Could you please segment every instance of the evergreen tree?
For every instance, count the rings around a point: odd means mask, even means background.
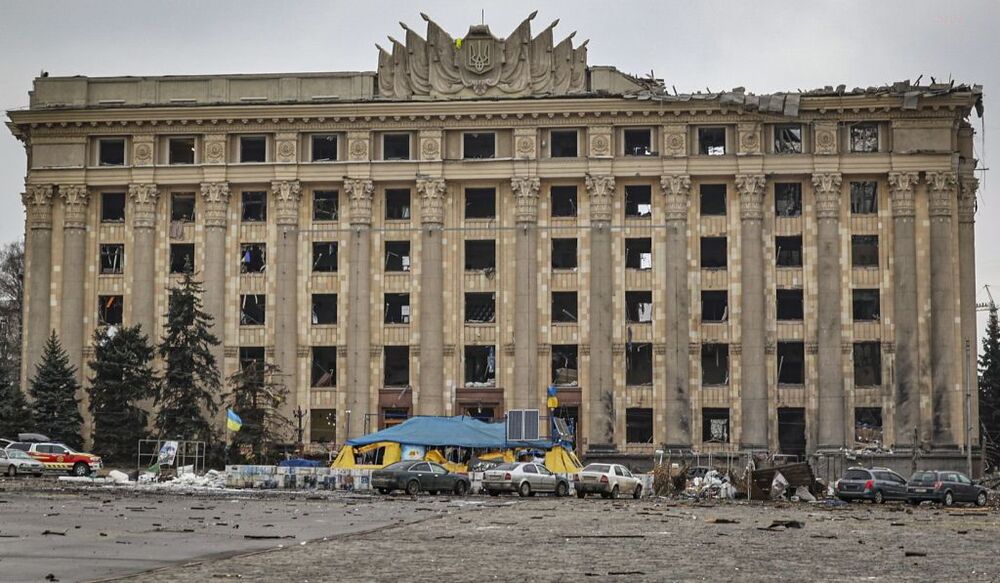
[[[139,440],[147,437],[148,413],[139,406],[139,401],[156,397],[158,379],[151,365],[154,349],[139,325],[120,329],[96,330],[94,337],[95,356],[88,364],[94,372],[88,392],[90,396],[89,407],[94,423],[94,449],[100,452],[103,457],[114,460],[128,460],[135,451]]]
[[[191,273],[185,273],[180,285],[170,290],[165,334],[157,350],[165,362],[165,370],[157,401],[159,407],[155,421],[156,432],[162,438],[203,441],[211,449],[214,435],[213,420],[218,411],[217,395],[221,392],[220,374],[211,348],[220,344],[219,340],[210,330],[213,324],[212,317],[203,311],[201,297],[203,289],[200,282],[196,281]]]
[[[231,453],[234,458],[260,464],[270,462],[274,452],[273,445],[287,441],[292,422],[282,414],[281,407],[286,403],[288,391],[284,383],[280,381],[281,371],[277,365],[253,360],[243,365],[239,371],[226,379],[233,390],[226,395],[226,404],[241,417],[243,424],[241,429],[232,435]]]
[[[1000,325],[996,306],[990,307],[985,335],[982,342],[982,352],[979,358],[979,411],[984,457],[991,468],[1000,467]]]
[[[46,343],[34,376],[30,381],[29,392],[33,400],[32,416],[35,430],[55,441],[63,442],[72,448],[82,448],[81,428],[82,421],[77,394],[81,387],[75,377],[76,369],[71,365],[67,354],[53,331]]]
[[[9,439],[17,439],[17,433],[33,430],[31,411],[24,394],[14,379],[18,377],[10,373],[10,362],[4,360],[0,365],[0,437],[5,437]]]

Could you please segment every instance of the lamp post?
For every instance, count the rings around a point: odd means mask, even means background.
[[[303,419],[306,414],[300,405],[298,405],[293,413],[297,421],[297,442],[300,452],[301,452],[304,446],[303,441],[303,435],[304,431],[303,424]]]
[[[350,438],[351,418],[351,411],[349,408],[346,412],[346,421],[345,436],[345,440]]]

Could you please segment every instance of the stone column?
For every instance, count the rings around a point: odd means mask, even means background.
[[[271,189],[276,208],[277,246],[274,260],[269,263],[270,272],[276,275],[275,359],[282,372],[282,378],[287,388],[289,397],[284,404],[283,413],[290,419],[299,399],[298,364],[298,236],[299,204],[301,192],[300,182],[296,180],[272,181]]]
[[[588,317],[590,322],[589,339],[589,411],[587,432],[589,450],[598,447],[610,447],[615,443],[614,428],[615,424],[612,344],[613,300],[613,281],[611,232],[610,232],[615,184],[615,176],[607,175],[594,176],[586,175],[586,187],[589,197],[591,230],[590,261],[590,300],[588,308]]]
[[[914,428],[918,428],[920,420],[920,406],[918,356],[918,315],[917,296],[914,188],[918,180],[918,172],[890,172],[888,176],[892,200],[893,228],[893,306],[895,341],[893,376],[895,381],[894,396],[896,410],[895,419],[895,445],[913,445]]]
[[[817,226],[817,331],[816,348],[818,355],[818,384],[817,433],[819,450],[831,450],[838,449],[845,445],[845,398],[843,380],[841,319],[842,321],[841,240],[839,227],[842,175],[838,173],[819,173],[812,176],[816,204]]]
[[[89,194],[85,185],[59,185],[59,194],[63,199],[64,211],[63,234],[62,289],[61,342],[69,357],[70,364],[77,369],[76,379],[83,381],[82,360],[84,343],[84,314],[92,313],[96,315],[96,303],[92,302],[88,309],[84,304],[84,276],[86,269],[86,229]]]
[[[762,205],[764,193],[765,179],[764,174],[742,174],[736,176],[736,187],[740,197],[741,235],[741,355],[741,446],[745,448],[764,449],[768,447],[768,397],[765,358],[765,302],[762,229]]]
[[[203,275],[204,291],[203,305],[205,310],[213,319],[213,332],[221,343],[212,349],[220,374],[225,376],[224,361],[225,327],[224,323],[225,309],[226,265],[227,250],[226,245],[226,233],[228,225],[228,209],[230,194],[228,182],[201,183],[201,199],[205,232],[204,265],[199,269]]]
[[[957,197],[956,188],[957,182],[956,173],[951,171],[925,173],[929,189],[931,305],[931,348],[932,382],[932,445],[936,447],[955,448],[958,443],[952,423],[952,409],[961,406],[960,395],[954,389],[962,384],[956,374],[960,369],[955,366],[955,333],[954,274],[952,239],[952,203]]]
[[[538,305],[537,258],[538,236],[537,228],[538,214],[538,194],[540,183],[538,177],[513,177],[511,182],[516,204],[515,212],[516,232],[515,257],[514,382],[508,401],[513,409],[534,408],[539,407],[538,386]]]
[[[443,179],[422,177],[417,180],[416,187],[420,200],[421,241],[420,272],[420,298],[419,325],[420,341],[419,391],[418,405],[420,415],[443,415],[446,409],[446,401],[451,396],[444,384],[443,256],[444,205],[446,197],[446,184]]]
[[[960,176],[960,189],[958,201],[959,243],[959,269],[962,346],[958,347],[964,352],[966,341],[970,347],[968,360],[963,362],[969,373],[970,390],[973,398],[973,419],[978,419],[977,396],[977,348],[976,291],[975,254],[975,216],[977,205],[976,193],[978,189],[978,180],[973,176],[974,162]],[[964,395],[965,385],[965,369],[959,371]],[[978,433],[978,425],[974,423],[972,434],[974,444]]]
[[[365,416],[371,412],[370,392],[372,386],[370,370],[371,354],[370,281],[372,268],[371,263],[371,234],[373,181],[364,179],[345,179],[344,186],[349,197],[350,209],[350,231],[349,269],[347,351],[348,382],[346,407],[352,414],[344,416],[345,424],[350,418],[350,425],[346,429],[348,439],[363,434]]]
[[[156,184],[129,184],[128,196],[132,203],[131,219],[133,230],[133,240],[130,259],[131,265],[132,288],[131,301],[131,325],[140,325],[143,333],[149,337],[151,342],[156,342],[155,325],[156,321],[155,306],[155,229],[158,189]]]
[[[665,328],[661,325],[660,330],[664,335],[666,348],[666,380],[664,405],[666,424],[666,443],[668,448],[690,448],[692,443],[690,420],[689,379],[690,301],[687,258],[688,252],[687,225],[691,181],[689,175],[671,175],[661,177],[661,186],[665,196],[666,249],[665,310],[666,315]]]
[[[50,322],[52,255],[52,207],[53,185],[27,185],[22,198],[26,214],[25,270],[25,310],[23,326],[24,342],[21,387],[25,389],[42,354],[45,342],[50,332]]]

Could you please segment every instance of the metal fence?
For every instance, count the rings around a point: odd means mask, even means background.
[[[136,460],[136,469],[140,471],[157,464],[160,451],[164,444],[172,441],[177,443],[177,449],[174,461],[173,467],[192,466],[196,473],[204,472],[206,468],[206,456],[207,450],[205,441],[163,440],[139,439]]]

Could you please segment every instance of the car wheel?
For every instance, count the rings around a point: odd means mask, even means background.
[[[527,497],[531,495],[531,488],[529,482],[522,482],[519,487],[518,492],[520,497]]]
[[[640,499],[642,494],[642,487],[641,485],[637,485],[633,493],[633,498],[636,499]]]
[[[576,493],[576,494],[579,499],[583,499],[586,497],[587,493],[581,490],[578,490]]]
[[[952,492],[949,491],[945,493],[944,499],[943,501],[944,505],[949,507],[953,505],[954,504],[954,500]]]
[[[555,495],[558,497],[564,497],[568,495],[569,491],[568,484],[565,482],[560,481],[556,486]]]
[[[884,496],[882,492],[880,490],[876,490],[873,501],[876,504],[884,504],[885,502]]]
[[[378,488],[378,492],[383,495],[387,495],[390,493],[390,489],[388,488]]]
[[[468,489],[468,485],[463,481],[459,481],[455,484],[453,492],[455,496],[464,497],[467,493]]]
[[[418,494],[420,490],[419,482],[416,480],[412,480],[407,483],[405,490],[406,493],[411,496],[414,496]]]
[[[613,499],[617,499],[618,498],[620,493],[618,485],[615,485],[610,493],[609,498]]]
[[[978,495],[976,499],[976,505],[981,507],[986,505],[987,501],[987,492],[981,491]]]
[[[489,495],[489,496],[496,497],[498,497],[500,493],[499,491],[495,490],[489,490],[487,491]]]
[[[10,477],[15,477],[17,473],[16,467],[14,465],[11,465],[7,467],[6,475]]]
[[[80,477],[87,476],[90,472],[90,470],[86,463],[81,462],[77,462],[72,469],[72,475]]]

